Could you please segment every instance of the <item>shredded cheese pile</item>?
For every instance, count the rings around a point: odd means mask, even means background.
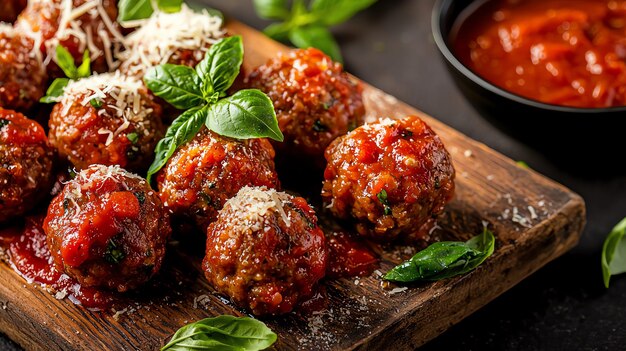
[[[168,62],[171,58],[175,59],[179,50],[194,50],[195,59],[201,60],[211,45],[224,37],[225,33],[222,29],[222,21],[220,17],[211,15],[206,9],[200,12],[195,12],[183,4],[180,12],[172,13],[155,12],[150,18],[132,23],[141,27],[126,37],[124,43],[128,50],[120,52],[117,57],[122,63],[120,69],[129,74],[141,76],[147,68]]]
[[[144,135],[149,135],[149,128],[143,127],[149,123],[149,116],[154,110],[145,106],[140,92],[144,89],[141,81],[134,77],[125,76],[117,71],[113,73],[97,74],[87,78],[71,81],[64,89],[64,93],[55,100],[63,105],[62,115],[67,115],[71,107],[76,103],[86,106],[94,99],[101,101],[104,105],[97,110],[100,116],[114,111],[116,117],[123,119],[123,123],[114,131],[101,128],[98,133],[108,135],[105,145],[109,145],[118,134],[129,127],[132,122],[138,131],[143,130]],[[77,101],[78,97],[82,99]]]
[[[249,229],[253,231],[258,231],[263,230],[267,215],[272,212],[280,215],[280,216],[288,228],[291,223],[290,218],[284,210],[284,203],[292,201],[290,195],[283,192],[278,192],[274,189],[269,189],[265,187],[251,187],[247,186],[240,189],[237,195],[227,201],[224,207],[228,207],[232,211],[229,217],[234,220],[236,224],[241,226],[241,228]]]

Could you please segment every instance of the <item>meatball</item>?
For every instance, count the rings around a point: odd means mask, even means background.
[[[328,162],[324,175],[325,180],[322,191],[322,196],[332,214],[343,219],[353,218],[357,221],[356,228],[359,234],[381,239],[392,239],[402,234],[414,238],[421,238],[434,223],[434,219],[451,199],[454,191],[454,179],[455,173],[450,156],[440,139],[430,127],[418,117],[412,116],[394,122],[388,119],[360,127],[348,134],[335,140],[328,148],[325,155]]]
[[[289,158],[299,158],[304,157],[322,162],[324,151],[331,141],[362,124],[365,111],[362,99],[362,86],[345,73],[339,63],[332,62],[330,58],[317,49],[312,48],[304,50],[296,50],[287,55],[282,55],[257,68],[249,74],[244,83],[247,87],[260,89],[268,95],[274,104],[279,126],[285,137],[285,142],[273,144],[281,158],[283,153]]]
[[[276,315],[290,312],[298,304],[311,297],[316,283],[324,277],[327,257],[324,234],[318,226],[316,214],[303,198],[293,196],[265,188],[243,187],[236,196],[228,201],[220,212],[217,221],[210,225],[207,232],[206,253],[203,263],[206,278],[217,291],[228,296],[238,305],[251,310],[254,315]]]
[[[60,156],[68,159],[77,169],[83,169],[92,164],[119,165],[129,170],[142,171],[151,163],[155,146],[165,133],[165,127],[161,120],[162,110],[141,82],[137,78],[121,76],[119,72],[96,75],[69,83],[54,107],[49,120],[49,136],[51,144],[56,147]]]
[[[9,109],[24,111],[30,110],[33,106],[44,95],[47,79],[47,75],[39,56],[33,54],[33,44],[32,40],[7,25],[0,23],[0,106]]]
[[[222,17],[212,15],[205,9],[200,12],[195,12],[183,4],[180,12],[174,13],[157,12],[135,31],[127,36],[126,44],[129,49],[120,53],[118,57],[121,62],[120,70],[125,73],[142,77],[147,69],[153,66],[166,63],[184,65],[193,67],[202,60],[212,44],[224,37],[225,33],[222,29]]]
[[[74,58],[77,65],[82,62],[84,50],[89,49],[92,62],[91,68],[97,72],[105,72],[114,67],[113,56],[113,45],[121,43],[123,38],[119,30],[119,25],[115,22],[118,13],[116,0],[30,0],[26,8],[17,19],[15,26],[26,33],[32,33],[41,46],[41,50],[52,63],[48,65],[48,72],[53,77],[63,76],[63,72],[59,69],[55,62],[56,58],[55,52],[58,45],[65,46]],[[73,15],[78,11],[83,14],[77,17]],[[62,23],[67,24],[60,28]]]
[[[17,18],[18,14],[26,7],[27,0],[3,0],[0,3],[0,22],[14,22]]]
[[[84,286],[102,287],[123,292],[134,288],[144,283],[157,273],[163,260],[167,240],[171,232],[168,216],[156,192],[152,190],[145,180],[116,166],[93,165],[78,173],[76,177],[66,184],[62,191],[51,203],[44,221],[44,229],[55,267],[75,279]]]
[[[49,145],[43,128],[37,123],[16,112],[0,108],[0,223],[21,215],[35,206],[47,193],[53,182],[53,150]]]
[[[157,183],[161,198],[168,210],[175,215],[192,218],[201,230],[205,231],[208,225],[216,219],[218,212],[229,198],[234,197],[243,186],[265,186],[278,189],[279,183],[274,164],[274,151],[270,143],[265,139],[237,140],[221,136],[207,129],[203,128],[192,140],[178,149],[165,166],[157,175]]]

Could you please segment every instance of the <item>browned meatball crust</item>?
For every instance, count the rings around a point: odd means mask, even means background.
[[[118,166],[93,165],[78,173],[76,177],[66,184],[62,191],[51,203],[44,224],[48,245],[56,267],[85,286],[97,286],[124,292],[143,284],[159,271],[165,253],[166,241],[171,232],[168,216],[156,192],[152,190],[144,179],[125,171]]]
[[[33,208],[47,193],[52,184],[53,158],[53,150],[49,145],[43,128],[36,122],[27,118],[20,113],[0,108],[0,223],[22,215],[27,211]]]
[[[450,156],[440,139],[430,127],[418,117],[410,116],[398,121],[386,120],[360,127],[348,134],[335,140],[326,151],[327,167],[324,174],[325,180],[322,192],[322,196],[331,212],[337,217],[345,219],[352,218],[356,220],[358,233],[380,239],[392,239],[402,234],[414,237],[419,237],[427,233],[433,223],[433,218],[443,211],[446,204],[453,197],[455,173]]]
[[[202,232],[215,219],[218,212],[229,198],[234,197],[243,186],[266,186],[272,188],[279,188],[279,182],[274,166],[274,151],[270,143],[264,139],[239,140],[223,137],[207,129],[203,128],[192,140],[178,149],[157,176],[157,183],[161,198],[168,210],[176,215],[193,219]]]

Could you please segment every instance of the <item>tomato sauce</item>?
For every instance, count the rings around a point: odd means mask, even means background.
[[[480,76],[501,88],[527,98],[550,104],[575,107],[598,108],[626,105],[626,1],[587,0],[495,0],[488,1],[476,9],[469,8],[459,19],[452,31],[452,41],[456,54],[464,64]]]
[[[368,275],[372,273],[377,267],[378,260],[374,252],[368,248],[365,244],[345,232],[333,232],[327,235],[328,258],[327,269],[327,277],[332,279],[345,277],[345,278]]]
[[[46,240],[46,236],[42,227],[44,215],[27,217],[23,227],[11,227],[0,230],[0,245],[8,251],[12,268],[26,280],[30,283],[37,283],[51,288],[57,292],[57,298],[67,297],[74,303],[92,310],[104,310],[112,306],[114,299],[114,294],[110,292],[88,287],[84,287],[70,277],[54,268]]]

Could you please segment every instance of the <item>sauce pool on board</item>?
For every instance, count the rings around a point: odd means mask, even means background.
[[[591,108],[626,106],[626,1],[586,0],[495,0],[485,2],[477,8],[470,7],[458,18],[451,35],[455,53],[462,63],[486,80],[497,86],[520,96],[550,104],[574,107]]]
[[[9,254],[12,268],[26,280],[30,283],[37,283],[51,288],[57,292],[56,297],[61,298],[67,297],[74,303],[92,310],[104,310],[112,306],[114,299],[113,293],[95,288],[81,286],[78,282],[54,268],[46,240],[46,236],[42,227],[44,215],[27,216],[23,227],[17,226],[7,228],[0,230],[0,244]]]

